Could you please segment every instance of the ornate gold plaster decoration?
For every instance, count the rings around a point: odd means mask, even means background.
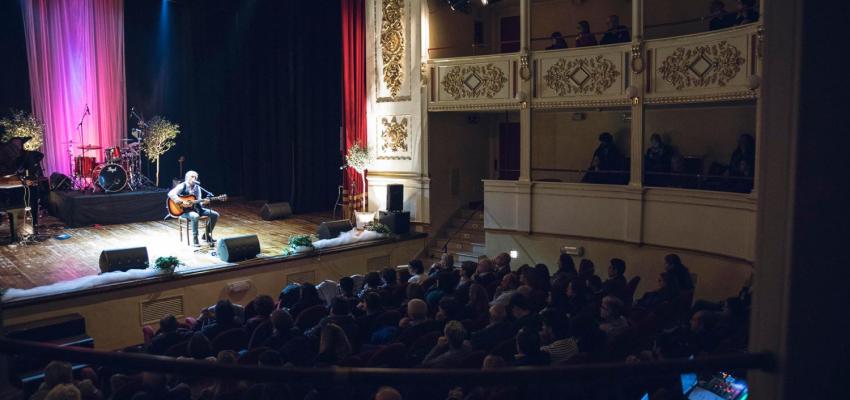
[[[404,79],[404,67],[402,63],[405,51],[405,38],[403,22],[403,16],[404,4],[403,0],[383,0],[383,9],[381,33],[381,44],[383,68],[383,79],[385,84],[389,90],[392,97],[396,97],[400,90]]]
[[[379,159],[406,159],[397,155],[399,153],[405,154],[409,151],[408,142],[408,118],[402,117],[400,123],[394,115],[391,119],[386,117],[382,118],[383,131],[381,132],[382,142],[380,150],[382,154]]]
[[[523,55],[520,59],[520,77],[524,80],[522,81],[527,81],[531,78],[531,74],[529,64],[529,59],[528,55]]]
[[[724,40],[717,43],[689,48],[678,48],[662,62],[659,69],[662,79],[674,86],[677,91],[687,88],[702,88],[714,85],[724,86],[739,73],[745,61],[740,50]]]
[[[543,78],[547,86],[557,92],[558,96],[565,96],[570,93],[577,94],[601,94],[612,86],[621,73],[612,62],[600,55],[594,57],[578,58],[568,61],[562,58],[549,68]]]
[[[467,98],[473,99],[484,96],[491,99],[503,89],[508,80],[505,74],[500,68],[496,67],[492,64],[485,65],[479,65],[457,66],[453,67],[440,82],[444,91],[451,95],[456,100]]]
[[[736,101],[757,99],[759,97],[757,91],[751,91],[743,91],[727,93],[695,96],[673,96],[653,97],[645,99],[645,104],[651,105],[660,104],[691,104],[724,101]]]

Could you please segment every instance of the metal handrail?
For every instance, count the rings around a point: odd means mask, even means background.
[[[546,367],[528,367],[485,370],[474,369],[370,368],[329,367],[305,368],[279,368],[223,364],[189,359],[177,359],[155,355],[108,352],[82,348],[63,347],[51,344],[0,338],[0,353],[20,355],[44,359],[180,375],[265,382],[331,384],[428,384],[454,382],[462,382],[466,384],[545,383],[650,376],[688,372],[752,369],[769,371],[775,368],[775,359],[771,353],[748,353],[701,357],[693,359],[675,359],[637,363],[603,363]]]
[[[474,216],[478,213],[478,210],[473,210],[473,211],[467,218],[461,226],[457,231],[456,233],[458,233],[463,230],[463,229],[468,223],[472,218]],[[457,235],[451,235],[446,242],[443,247],[443,252],[446,253],[448,252],[448,246],[455,237]]]

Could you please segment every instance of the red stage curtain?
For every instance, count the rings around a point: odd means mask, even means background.
[[[45,122],[44,160],[46,173],[61,172],[67,174],[71,173],[71,157],[69,153],[69,142],[73,140],[73,155],[80,155],[80,150],[76,149],[80,142],[105,148],[117,145],[126,128],[126,108],[124,62],[124,31],[123,0],[23,0],[22,7],[26,39],[33,114]],[[76,128],[87,106],[90,111],[82,127],[82,136]],[[103,150],[89,151],[87,155],[103,160]]]
[[[365,64],[365,0],[341,0],[342,20],[342,69],[343,73],[342,86],[342,125],[344,141],[344,154],[356,143],[367,145],[366,103]],[[344,176],[344,199],[346,215],[350,216],[352,210],[357,210],[365,195],[362,179],[358,173],[351,168],[346,168]]]

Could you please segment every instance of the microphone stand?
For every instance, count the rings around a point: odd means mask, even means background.
[[[84,121],[86,116],[90,114],[89,109],[86,103],[86,107],[83,113],[80,121],[77,126],[77,131],[78,129],[80,140],[80,146],[83,146],[83,152],[82,156],[85,157],[86,145],[84,140],[83,131],[83,127]],[[84,172],[82,169],[84,163],[81,159],[80,166],[80,171],[74,171],[74,159],[72,145],[69,151],[71,157],[71,161],[72,171],[78,173],[80,178],[83,181],[77,183],[83,186],[79,189],[83,190],[88,189],[88,182],[85,181]]]

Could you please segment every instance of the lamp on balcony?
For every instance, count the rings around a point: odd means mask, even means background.
[[[639,103],[638,88],[632,85],[631,85],[626,88],[626,94],[627,96],[631,101],[635,105]]]
[[[524,109],[527,108],[527,95],[526,93],[522,91],[518,91],[515,97],[515,99],[520,105],[520,107]]]

